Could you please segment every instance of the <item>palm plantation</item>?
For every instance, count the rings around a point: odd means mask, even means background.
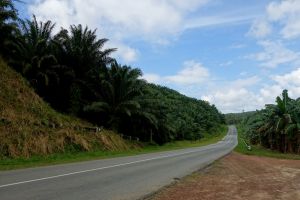
[[[130,117],[141,109],[141,106],[137,98],[143,94],[143,88],[145,84],[142,80],[137,79],[142,75],[140,69],[132,69],[127,66],[120,66],[117,62],[113,62],[110,67],[105,70],[103,79],[99,79],[99,87],[98,91],[99,97],[99,101],[98,101],[86,106],[85,109],[88,112],[98,113],[99,119],[98,120],[102,119],[104,124],[110,127],[112,127],[118,130],[118,125],[121,123],[123,116]]]
[[[48,87],[53,84],[57,86],[59,79],[56,70],[57,61],[51,50],[52,40],[52,32],[55,25],[50,21],[44,22],[38,22],[34,15],[32,20],[21,21],[20,30],[19,35],[12,45],[13,52],[11,64],[27,78],[31,83],[34,88],[43,96],[46,94],[43,94]]]
[[[40,22],[34,15],[31,20],[17,20],[17,12],[13,5],[13,1],[1,0],[0,7],[1,17],[0,21],[1,35],[1,42],[9,47],[9,51],[0,53],[12,67],[22,75],[35,90],[37,94],[50,104],[54,108],[61,112],[87,120],[98,126],[114,130],[124,135],[139,137],[142,141],[161,144],[176,140],[197,140],[202,138],[207,134],[214,134],[224,123],[224,117],[215,107],[206,102],[187,97],[171,89],[148,83],[141,79],[143,73],[140,69],[118,63],[111,55],[117,48],[106,48],[107,38],[98,39],[96,31],[80,24],[71,26],[67,29],[63,28],[56,33],[55,23],[51,21]]]
[[[0,45],[1,47],[0,52],[2,56],[9,56],[7,55],[9,48],[10,44],[15,38],[16,33],[17,35],[18,29],[17,21],[18,19],[18,14],[16,9],[15,8],[12,0],[0,0]]]
[[[286,152],[293,153],[300,153],[300,103],[299,99],[295,100],[290,98],[288,95],[288,90],[283,90],[282,97],[278,96],[276,99],[276,104],[272,105],[267,105],[266,108],[245,119],[243,123],[244,123],[247,130],[246,133],[247,138],[254,144],[258,143],[262,145],[267,148],[280,151],[286,153]]]
[[[87,120],[96,125],[115,130],[122,134],[141,138],[141,140],[154,142],[161,144],[176,140],[197,140],[215,132],[225,123],[224,115],[220,113],[214,105],[210,105],[208,102],[187,97],[171,89],[157,85],[148,83],[141,79],[142,75],[141,70],[130,66],[120,64],[110,55],[118,49],[112,48],[106,48],[107,38],[97,38],[97,32],[81,25],[72,25],[67,29],[63,28],[55,34],[55,23],[50,21],[39,22],[34,15],[31,20],[19,20],[13,2],[8,0],[0,0],[0,17],[1,51],[2,57],[17,71],[23,75],[38,94],[54,108],[61,112]],[[248,117],[244,123],[248,126],[247,137],[253,143],[258,143],[268,148],[285,152],[300,152],[300,141],[299,130],[300,126],[299,105],[300,101],[289,98],[288,92],[284,91],[282,97],[276,98],[276,105],[267,105],[265,109],[256,113],[253,117]]]
[[[99,75],[106,66],[114,60],[109,55],[116,50],[114,49],[103,49],[104,44],[109,40],[105,39],[97,39],[96,30],[93,31],[88,29],[88,27],[83,28],[81,25],[76,26],[74,25],[70,27],[70,32],[63,28],[59,33],[54,36],[53,47],[54,45],[54,53],[60,64],[64,67],[66,71],[63,75],[67,77],[64,79],[59,92],[61,95],[56,101],[54,106],[61,110],[69,112],[77,115],[83,108],[82,104],[95,99],[94,83],[98,80]],[[63,100],[63,105],[58,101]],[[68,95],[64,94],[68,91]]]

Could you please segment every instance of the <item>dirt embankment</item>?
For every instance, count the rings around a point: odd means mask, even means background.
[[[261,157],[243,155],[236,153],[232,153],[206,169],[187,177],[175,184],[163,190],[151,198],[153,200],[254,200],[300,200],[300,160],[285,160]]]
[[[117,134],[112,131],[105,130],[95,133],[95,131],[87,130],[83,127],[93,127],[93,125],[80,119],[59,113],[54,110],[36,94],[27,81],[19,74],[12,69],[0,58],[0,159],[23,157],[29,158],[34,155],[49,155],[54,153],[91,151],[98,150],[121,151],[140,147],[132,143],[128,142],[123,139]]]

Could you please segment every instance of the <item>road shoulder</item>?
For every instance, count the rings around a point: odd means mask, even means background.
[[[258,199],[271,199],[300,200],[300,161],[279,159],[244,155],[234,152],[217,161],[212,165],[204,169],[184,178],[176,183],[160,191],[147,199],[156,200],[186,200],[193,199],[206,200],[210,199],[221,200],[233,199],[237,200]]]

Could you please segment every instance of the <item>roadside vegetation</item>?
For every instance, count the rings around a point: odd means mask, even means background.
[[[96,30],[92,30],[79,24],[62,29],[58,32],[54,33],[55,23],[48,21],[40,22],[34,16],[30,19],[19,19],[13,0],[0,0],[0,126],[0,160],[23,159],[39,159],[43,157],[65,154],[67,158],[70,154],[101,152],[105,155],[109,151],[122,152],[130,149],[139,150],[149,144],[154,145],[175,144],[179,141],[193,141],[190,143],[181,142],[186,148],[196,141],[210,139],[217,133],[222,132],[225,122],[224,115],[219,112],[216,107],[205,101],[190,98],[168,88],[148,83],[142,79],[142,73],[140,69],[118,63],[111,55],[118,49],[110,48],[105,48],[106,38],[98,38]],[[101,127],[101,131],[95,133],[86,127]],[[139,142],[128,142],[122,138],[139,138]],[[177,149],[182,145],[175,145]]]
[[[136,146],[123,140],[120,136],[113,132],[106,130],[102,130],[101,133],[85,129],[85,127],[91,127],[91,124],[77,118],[61,114],[55,111],[40,98],[29,85],[20,75],[10,68],[1,60],[0,61],[0,120],[0,154],[2,158],[29,157],[33,155],[46,155],[59,152],[65,152],[90,151],[95,149],[110,150],[126,150]],[[111,140],[115,141],[112,144]]]
[[[258,144],[268,149],[279,151],[283,153],[293,153],[300,154],[300,99],[291,99],[288,95],[288,91],[284,90],[281,96],[276,97],[276,104],[266,105],[266,108],[259,111],[243,122],[245,129],[245,135],[247,140],[252,144]]]
[[[240,122],[237,126],[239,143],[235,150],[238,152],[247,154],[291,159],[300,159],[300,99],[291,99],[288,94],[288,90],[284,90],[281,96],[276,97],[276,104],[272,104],[266,105],[265,109],[255,112],[226,115],[226,120],[229,121]],[[250,145],[251,150],[248,149]]]
[[[114,149],[99,150],[91,151],[66,152],[64,153],[55,153],[43,156],[39,155],[32,156],[29,158],[20,157],[18,158],[14,158],[0,159],[0,170],[9,170],[23,168],[33,167],[66,163],[74,162],[85,161],[96,159],[103,159],[110,158],[143,154],[148,153],[153,153],[163,151],[175,150],[185,148],[199,147],[215,143],[219,141],[226,136],[227,132],[227,126],[223,126],[219,131],[214,134],[210,134],[200,140],[192,141],[187,140],[170,142],[163,145],[145,144],[144,143],[143,148],[137,148],[137,143],[134,147],[136,148],[123,148],[129,145],[133,146],[132,142],[124,145],[124,141],[119,138],[112,138],[112,137],[117,135],[111,136],[112,132],[108,136],[112,139],[111,144],[114,144]],[[117,144],[121,142],[123,144],[121,147]]]
[[[258,144],[253,145],[245,138],[247,138],[245,135],[245,128],[243,125],[239,125],[237,126],[238,134],[238,144],[234,150],[236,152],[248,155],[252,155],[270,157],[284,159],[289,159],[300,160],[300,154],[284,153],[274,150],[268,149]],[[248,149],[246,145],[246,144],[251,146],[251,150]]]
[[[229,125],[235,124],[235,125],[239,124],[243,122],[243,120],[248,119],[246,118],[253,116],[251,115],[255,114],[255,111],[248,111],[250,112],[234,113],[229,113],[225,114],[225,118],[226,124],[231,124]]]

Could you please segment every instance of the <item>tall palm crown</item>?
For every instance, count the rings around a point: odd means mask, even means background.
[[[13,40],[14,36],[14,32],[17,32],[18,30],[16,21],[18,20],[17,11],[14,6],[12,0],[0,0],[0,47],[1,45],[0,53],[3,54],[7,54],[7,50],[9,50],[6,48],[7,44],[8,43]]]
[[[101,39],[97,39],[96,30],[89,30],[88,27],[83,28],[80,24],[76,26],[72,25],[70,28],[70,33],[67,29],[63,29],[55,36],[55,40],[59,45],[59,53],[60,57],[59,59],[63,64],[73,68],[77,78],[85,76],[90,73],[97,68],[102,67],[112,62],[113,60],[109,55],[117,49],[108,49],[102,50],[105,43],[109,40],[105,38]]]
[[[63,29],[56,35],[54,37],[55,55],[59,63],[69,68],[68,77],[65,81],[65,87],[61,93],[61,94],[69,93],[68,98],[64,100],[69,105],[64,106],[67,111],[77,115],[82,109],[83,105],[95,99],[95,83],[98,78],[97,76],[105,69],[107,64],[111,63],[113,60],[109,55],[117,49],[103,49],[104,45],[109,39],[97,39],[96,30],[91,30],[87,27],[83,28],[80,24],[76,26],[74,25],[70,26],[70,31]]]
[[[278,96],[276,99],[276,104],[272,104],[266,105],[266,108],[258,112],[246,122],[248,129],[246,132],[247,137],[256,143],[258,142],[265,147],[278,150],[282,152],[300,152],[300,101],[292,99],[288,96],[288,91],[284,90],[282,93],[282,97]]]
[[[21,24],[22,31],[24,42],[24,44],[31,55],[32,58],[34,54],[35,55],[41,57],[47,54],[50,54],[50,49],[52,38],[52,33],[55,26],[56,25],[49,20],[44,23],[42,22],[38,22],[35,16],[33,14],[33,18],[30,22],[30,20],[22,21]]]
[[[13,65],[19,70],[33,83],[35,88],[39,87],[42,88],[49,84],[49,75],[58,79],[53,68],[57,63],[56,59],[52,53],[52,33],[55,26],[51,21],[44,22],[38,22],[34,15],[32,20],[21,21],[21,32],[19,36],[14,43],[14,60],[17,62]]]
[[[106,124],[113,128],[117,128],[120,123],[120,119],[125,116],[129,117],[138,112],[141,107],[136,97],[137,97],[143,94],[144,81],[139,79],[142,74],[139,69],[133,69],[127,66],[120,66],[117,62],[113,62],[110,68],[107,69],[105,73],[105,77],[100,83],[99,91],[100,101],[95,102],[85,107],[85,110],[91,112],[105,113],[108,115],[106,119]]]

